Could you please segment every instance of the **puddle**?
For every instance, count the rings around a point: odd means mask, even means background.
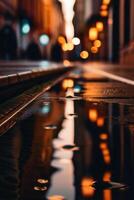
[[[123,192],[123,200],[127,200],[134,195],[133,185],[134,175],[134,128],[133,117],[134,103],[132,99],[104,99],[91,98],[94,92],[95,84],[91,85],[89,81],[83,81],[69,78],[69,81],[62,82],[58,84],[49,92],[40,97],[35,103],[36,111],[31,109],[28,115],[24,115],[13,128],[0,138],[0,178],[0,191],[4,195],[8,195],[9,190],[7,184],[13,187],[9,195],[16,193],[23,199],[31,199],[38,200],[42,199],[55,200],[85,200],[89,199],[98,200],[122,200],[122,190]],[[99,96],[101,97],[101,92],[104,87],[104,84],[97,82]],[[10,177],[6,184],[7,177]],[[102,84],[103,88],[99,88]],[[56,130],[54,135],[52,132]],[[89,99],[86,98],[89,94]],[[92,94],[89,93],[91,89]],[[7,199],[3,197],[1,199]]]

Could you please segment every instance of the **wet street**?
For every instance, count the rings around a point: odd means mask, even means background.
[[[84,200],[90,199],[97,200],[130,200],[134,198],[134,95],[133,76],[130,70],[126,72],[122,70],[122,78],[118,80],[121,71],[112,69],[114,76],[110,76],[99,71],[91,70],[85,64],[85,68],[77,68],[61,79],[54,85],[50,89],[46,91],[33,102],[30,105],[23,115],[19,117],[18,122],[4,134],[0,138],[0,200],[9,200],[7,199],[17,200]],[[110,70],[105,73],[111,73]]]

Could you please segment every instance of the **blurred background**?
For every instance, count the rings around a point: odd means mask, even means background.
[[[56,62],[79,61],[93,61],[93,60],[125,63],[130,64],[134,64],[134,26],[133,22],[134,14],[134,0],[0,0],[0,60],[48,60]]]

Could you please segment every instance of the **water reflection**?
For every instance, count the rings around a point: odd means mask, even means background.
[[[21,146],[21,136],[18,125],[16,128],[9,130],[8,134],[4,135],[0,138],[0,199],[4,200],[9,199],[16,200],[20,198],[20,187],[19,166],[19,161]]]
[[[133,106],[124,104],[98,102],[81,99],[83,92],[78,93],[75,100],[76,90],[74,90],[75,82],[70,79],[58,85],[49,93],[41,97],[36,103],[36,111],[25,114],[18,124],[7,133],[0,138],[0,192],[2,200],[11,199],[15,200],[20,199],[25,200],[30,199],[34,200],[47,199],[54,199],[81,200],[92,199],[115,200],[130,199],[134,195],[133,190],[133,183],[134,175],[133,171],[134,163],[134,125],[132,120],[129,124],[126,117],[132,118]]]

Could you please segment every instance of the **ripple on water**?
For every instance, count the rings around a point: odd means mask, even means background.
[[[57,128],[57,126],[52,124],[48,125],[44,125],[44,129],[49,130],[56,130]]]
[[[48,180],[44,179],[40,179],[42,178],[38,179],[37,178],[37,182],[41,184],[47,184],[48,182]]]
[[[66,145],[62,146],[62,149],[74,151],[79,151],[79,147],[78,147],[75,145]]]
[[[36,191],[38,191],[42,192],[47,190],[47,187],[43,186],[35,186],[34,189]]]

